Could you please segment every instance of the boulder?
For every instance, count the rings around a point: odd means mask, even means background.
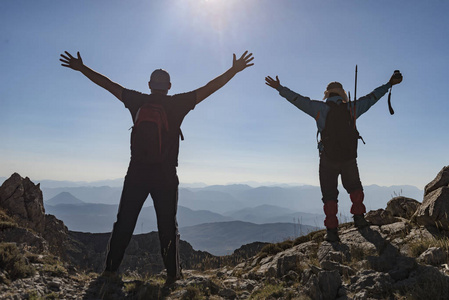
[[[412,218],[413,221],[420,225],[436,227],[443,230],[449,230],[449,166],[445,166],[430,183],[425,186],[423,203],[418,208]]]
[[[379,210],[374,210],[370,211],[365,215],[365,219],[372,225],[375,225],[380,226],[394,223],[399,221],[399,219],[393,216],[392,213],[383,209],[377,209]]]
[[[420,204],[421,203],[414,199],[401,196],[391,199],[387,204],[387,206],[385,210],[395,217],[399,217],[407,219],[410,219],[416,211],[420,205]]]
[[[330,300],[336,299],[337,297],[338,292],[342,283],[342,281],[339,272],[335,270],[331,271],[321,271],[318,275],[318,281],[319,287],[321,291],[322,299],[325,300],[329,299]]]
[[[365,297],[355,297],[355,299],[365,299],[369,298],[382,299],[380,297],[390,290],[392,285],[393,281],[389,274],[378,272],[371,270],[365,270],[360,272],[355,276],[351,277],[351,283],[350,290],[354,293],[358,293],[362,292]]]
[[[438,189],[439,188],[446,186],[446,187],[449,186],[449,166],[445,166],[437,175],[434,180],[429,183],[425,186],[424,196],[425,196]]]
[[[437,227],[444,230],[449,230],[449,187],[444,186],[437,189],[426,195],[423,202],[419,207],[413,216],[413,220],[420,225]]]
[[[425,251],[418,257],[418,261],[419,261],[423,263],[436,266],[441,264],[447,261],[448,256],[447,252],[440,248],[435,247],[431,247]]]
[[[39,184],[35,185],[28,177],[22,178],[19,174],[15,173],[0,186],[0,207],[9,213],[20,226],[27,228],[31,228],[34,232],[40,233],[44,232],[45,226],[45,211],[44,209],[42,192],[40,189]]]

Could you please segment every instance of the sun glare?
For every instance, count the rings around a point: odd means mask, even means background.
[[[187,0],[189,1],[181,2],[183,6],[187,4],[189,13],[190,13],[193,21],[203,28],[211,28],[217,31],[225,31],[233,21],[237,10],[241,10],[244,6],[243,1],[231,0]]]

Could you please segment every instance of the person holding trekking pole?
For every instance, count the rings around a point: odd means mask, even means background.
[[[265,79],[267,85],[277,90],[281,96],[285,98],[295,106],[315,119],[321,139],[318,143],[318,147],[320,156],[319,173],[320,186],[322,194],[323,208],[325,215],[324,224],[327,230],[325,239],[330,242],[339,242],[338,229],[338,178],[340,174],[343,186],[350,196],[352,202],[351,211],[354,219],[354,223],[357,228],[362,228],[369,225],[364,216],[366,209],[363,203],[364,194],[357,164],[357,146],[360,136],[356,127],[356,120],[380,99],[394,85],[402,82],[402,75],[396,71],[387,83],[377,88],[366,96],[351,102],[342,86],[339,82],[332,82],[327,85],[324,95],[323,101],[312,100],[292,91],[286,87],[282,86],[278,77],[274,79],[268,75]]]
[[[179,139],[183,137],[180,128],[182,122],[187,113],[203,100],[222,87],[239,72],[253,65],[252,61],[254,57],[247,50],[237,59],[234,53],[232,65],[228,70],[202,87],[187,93],[168,95],[171,85],[169,73],[162,69],[155,70],[151,75],[148,84],[151,94],[146,94],[124,88],[103,75],[91,69],[84,64],[79,52],[76,58],[67,52],[61,55],[61,65],[80,72],[93,82],[111,93],[119,99],[130,112],[134,125],[131,134],[131,157],[122,192],[116,221],[113,228],[109,242],[103,275],[107,278],[120,279],[117,272],[133,233],[139,213],[147,197],[151,195],[156,213],[159,238],[163,260],[167,273],[166,286],[181,278],[179,255],[179,237],[177,220],[178,190],[179,182],[176,169],[178,165]]]

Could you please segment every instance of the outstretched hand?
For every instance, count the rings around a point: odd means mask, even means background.
[[[79,71],[83,66],[83,62],[79,52],[77,52],[77,58],[73,57],[71,54],[66,51],[65,52],[66,55],[62,54],[60,55],[62,58],[60,60],[63,64],[60,65],[66,67]]]
[[[276,76],[276,80],[275,80],[269,76],[268,76],[266,77],[265,78],[265,82],[266,80],[265,84],[275,89],[277,89],[281,86],[280,81],[278,77],[279,76]]]
[[[248,67],[249,67],[255,64],[254,63],[250,63],[254,58],[252,53],[248,54],[247,55],[248,51],[245,51],[239,59],[236,59],[236,55],[234,53],[233,56],[233,62],[232,69],[233,67],[236,71],[236,73],[241,71]]]

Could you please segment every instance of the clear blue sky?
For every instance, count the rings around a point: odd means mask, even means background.
[[[239,55],[246,50],[253,51],[256,65],[240,73],[223,88],[204,101],[187,115],[182,127],[186,140],[181,143],[179,175],[182,183],[203,182],[209,184],[253,181],[318,185],[318,159],[315,121],[279,96],[277,92],[264,84],[264,77],[279,75],[282,84],[303,95],[320,100],[328,81],[339,81],[354,94],[354,67],[358,64],[358,97],[387,82],[395,68],[404,74],[404,82],[392,89],[392,100],[396,115],[390,116],[387,106],[387,95],[358,120],[358,127],[367,144],[359,146],[359,165],[363,184],[395,185],[408,184],[423,188],[448,161],[449,145],[448,131],[449,27],[449,1],[295,1],[250,0],[70,1],[0,1],[0,176],[8,177],[15,171],[36,181],[45,179],[88,181],[119,178],[125,175],[129,159],[130,114],[116,98],[91,82],[80,73],[60,66],[59,55],[65,50],[74,54],[79,50],[85,64],[125,87],[146,92],[150,73],[157,68],[169,70],[172,80],[172,93],[186,92],[202,86],[231,66],[233,53]]]

